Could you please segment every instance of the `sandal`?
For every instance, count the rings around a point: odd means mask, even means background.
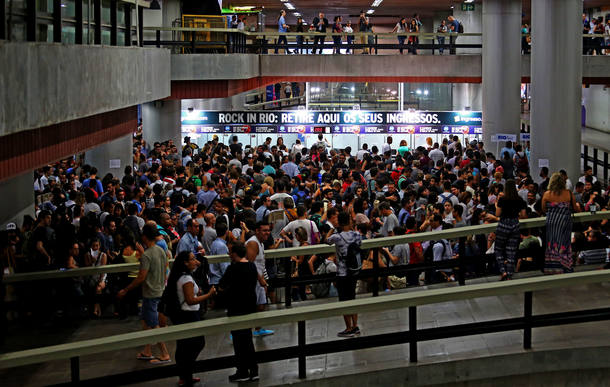
[[[152,355],[146,355],[141,352],[136,356],[137,360],[152,360],[156,358]]]
[[[149,363],[152,365],[159,365],[168,364],[172,362],[172,360],[170,359],[161,359],[157,357],[154,357]]]

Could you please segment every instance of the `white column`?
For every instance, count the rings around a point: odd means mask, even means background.
[[[162,142],[171,139],[178,148],[181,149],[182,140],[181,135],[181,100],[165,100],[142,104],[142,114],[143,136],[144,140],[151,146],[156,142]]]
[[[532,0],[532,22],[531,87],[531,158],[532,176],[537,177],[539,172],[539,165],[548,164],[551,173],[565,168],[571,181],[576,181],[579,175],[581,134],[582,55],[582,26],[581,22],[582,0]]]
[[[85,153],[85,163],[98,168],[98,175],[101,179],[108,173],[112,173],[113,176],[120,179],[124,176],[124,170],[125,166],[133,164],[133,135],[129,134],[99,146],[90,150]]]
[[[494,134],[514,134],[518,137],[520,130],[520,101],[521,65],[520,42],[521,9],[521,0],[485,0],[483,4],[483,41],[482,64],[482,84],[483,140],[486,150],[491,151],[495,150],[497,144],[492,144],[491,139]],[[495,156],[501,159],[501,154]]]
[[[467,110],[474,111],[482,111],[482,85],[477,83],[457,83],[452,85],[452,110],[457,111]]]

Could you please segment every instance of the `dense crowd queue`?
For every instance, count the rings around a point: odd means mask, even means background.
[[[572,272],[576,263],[606,263],[609,227],[606,221],[572,225],[572,212],[607,210],[608,193],[588,168],[574,184],[563,170],[552,174],[543,166],[538,177],[530,176],[529,151],[520,144],[506,143],[497,157],[486,150],[481,142],[462,143],[456,135],[434,144],[429,137],[425,146],[411,148],[403,139],[397,148],[390,135],[385,143],[355,149],[333,149],[323,134],[309,149],[298,140],[292,145],[284,144],[282,136],[255,146],[244,146],[234,136],[228,145],[219,142],[217,136],[200,148],[187,137],[182,147],[167,141],[149,147],[138,133],[134,138],[134,157],[121,178],[108,174],[99,177],[95,167],[68,159],[40,169],[35,173],[34,188],[38,199],[36,217],[25,216],[21,228],[12,222],[2,231],[0,256],[5,274],[55,269],[64,270],[121,263],[140,263],[134,271],[48,281],[18,283],[6,287],[5,303],[12,306],[12,318],[47,319],[51,316],[115,316],[120,319],[139,312],[144,330],[167,325],[167,317],[175,324],[198,321],[208,309],[226,309],[230,316],[262,311],[267,303],[276,303],[281,295],[274,286],[275,279],[288,276],[305,278],[334,272],[337,276],[330,282],[295,286],[287,296],[297,301],[338,295],[339,300],[352,300],[357,292],[369,292],[375,284],[388,290],[456,280],[454,269],[446,268],[385,277],[378,280],[358,279],[358,272],[372,268],[374,258],[381,268],[419,263],[449,261],[458,257],[458,244],[449,238],[384,247],[378,254],[362,249],[361,240],[499,222],[495,233],[469,236],[465,250],[467,257],[482,256],[466,267],[467,276],[497,274],[501,280],[510,280],[514,272],[540,268],[546,273]],[[251,329],[231,332],[239,368],[232,381],[258,379]],[[179,340],[175,356],[182,384],[190,385],[195,359],[205,344],[203,337]],[[264,259],[266,249],[322,244],[336,245],[334,254],[298,255],[283,259]],[[158,342],[159,355],[153,355],[151,346],[144,347],[137,357],[159,365],[172,361],[166,346]],[[547,215],[547,227],[540,229],[519,229],[519,219]],[[348,315],[339,337],[350,337],[360,334],[357,315]],[[208,263],[206,256],[229,254],[232,262]],[[254,336],[274,334],[270,329],[255,327]],[[37,294],[46,294],[45,303],[37,302]],[[541,254],[519,254],[519,250],[530,252],[539,249]]]

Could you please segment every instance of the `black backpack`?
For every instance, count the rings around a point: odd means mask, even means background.
[[[456,32],[460,33],[464,33],[464,28],[462,23],[461,22],[457,22],[459,23],[458,26],[458,31]]]
[[[362,267],[361,250],[360,243],[355,241],[348,244],[346,256],[339,256],[346,264],[348,275],[357,275]],[[345,243],[347,242],[340,233],[338,234]]]
[[[443,251],[442,255],[444,256],[446,248],[445,244],[441,241],[430,241],[430,242],[427,248],[424,252],[424,262],[431,263],[434,261],[434,254],[433,249],[435,244],[440,243],[441,243],[443,247]]]

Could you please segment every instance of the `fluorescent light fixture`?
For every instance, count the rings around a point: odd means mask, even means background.
[[[371,6],[374,7],[379,7],[382,2],[384,1],[382,0],[374,0]]]
[[[290,10],[295,10],[296,8],[291,3],[287,2],[286,1],[285,6],[286,8]]]
[[[472,3],[475,1],[473,0],[464,0],[464,3]]]
[[[284,3],[290,1],[288,0],[279,0]]]
[[[298,12],[294,12],[293,15],[296,17],[300,17],[301,15],[302,14]]]
[[[231,8],[235,11],[243,11],[250,10],[255,8],[255,6],[238,6]]]
[[[351,89],[352,93],[353,92],[355,91],[355,87],[352,86]]]
[[[423,92],[419,89],[417,89],[416,92],[417,95],[421,95],[422,93]]]
[[[426,96],[430,93],[429,92],[428,90],[424,90],[423,94],[424,92],[424,96],[425,94]]]
[[[371,15],[376,11],[374,9],[370,9],[366,11],[366,14]]]

